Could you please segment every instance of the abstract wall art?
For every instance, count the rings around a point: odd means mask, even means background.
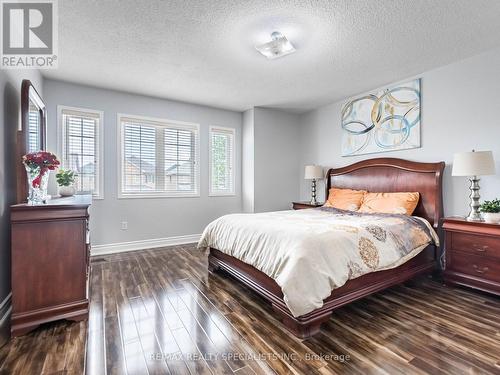
[[[384,89],[348,100],[342,107],[341,116],[342,138],[342,156],[348,156],[416,148],[420,147],[420,115],[421,109],[420,78],[412,81],[389,88]]]

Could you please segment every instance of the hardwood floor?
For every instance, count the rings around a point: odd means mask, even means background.
[[[430,373],[459,374],[500,374],[500,299],[459,288],[447,288],[427,278],[421,278],[409,284],[395,287],[338,309],[319,335],[301,342],[292,336],[274,319],[272,309],[253,293],[223,274],[208,274],[206,256],[190,245],[93,258],[92,262],[90,318],[88,322],[48,324],[25,336],[14,339],[0,350],[0,374],[160,374],[330,374],[341,373],[364,374],[419,374]]]

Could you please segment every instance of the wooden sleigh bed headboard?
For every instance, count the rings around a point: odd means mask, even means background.
[[[423,163],[394,158],[375,158],[362,161],[340,168],[329,169],[326,175],[326,197],[328,197],[328,192],[331,187],[346,188],[376,192],[420,192],[420,200],[413,215],[425,218],[437,229],[440,220],[443,216],[442,185],[442,175],[445,166],[445,162],[429,163]]]

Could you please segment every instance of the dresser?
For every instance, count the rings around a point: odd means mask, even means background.
[[[319,202],[315,204],[312,204],[308,201],[300,201],[296,202],[292,202],[292,208],[295,210],[311,208],[314,208],[322,206],[325,203],[321,202],[322,203]]]
[[[443,222],[443,228],[445,235],[445,266],[443,275],[446,283],[466,286],[480,290],[500,295],[500,224],[493,224],[481,222],[469,222],[462,218],[446,218]]]
[[[25,204],[11,205],[12,245],[11,249],[12,275],[12,307],[11,336],[18,336],[31,331],[43,323],[61,319],[67,319],[76,321],[86,319],[88,315],[88,286],[90,243],[89,232],[89,215],[88,210],[91,203],[91,196],[77,196],[68,198],[54,199],[44,205],[32,206]]]

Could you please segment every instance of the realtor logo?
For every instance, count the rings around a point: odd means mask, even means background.
[[[49,69],[57,67],[57,5],[56,0],[1,0],[1,15],[2,25],[1,30],[2,34],[1,39],[1,69]]]

